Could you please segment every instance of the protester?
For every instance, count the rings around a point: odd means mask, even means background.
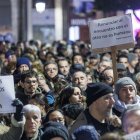
[[[62,109],[65,119],[65,122],[68,130],[70,130],[71,126],[72,126],[76,119],[83,110],[84,112],[84,106],[78,103],[72,103],[65,105]]]
[[[87,125],[83,125],[81,126],[75,130],[73,134],[71,135],[71,139],[74,140],[83,140],[81,139],[86,140],[99,140],[99,135],[95,128],[94,127],[94,126]]]
[[[84,61],[82,55],[79,53],[75,53],[72,58],[72,64],[82,64],[80,65],[84,66]]]
[[[82,94],[82,90],[77,86],[68,86],[64,88],[61,92],[58,98],[57,99],[56,103],[56,107],[61,108],[67,104],[74,103],[78,103],[84,105],[84,96]]]
[[[61,109],[50,109],[47,113],[44,123],[50,122],[49,121],[59,122],[63,124],[64,126],[65,124],[65,120],[63,112]],[[46,127],[46,123],[45,125],[44,127]]]
[[[65,58],[61,58],[56,62],[58,62],[58,66],[59,74],[63,75],[68,82],[71,82],[70,69],[70,65],[67,59]]]
[[[117,77],[118,75],[118,79],[124,77],[128,76],[127,75],[127,70],[124,65],[125,64],[119,63],[118,62],[116,66],[117,70],[117,75],[118,73]]]
[[[58,122],[50,122],[52,121],[48,122],[46,125],[46,128],[43,135],[42,134],[42,139],[40,140],[69,140],[69,134],[65,126],[62,124]]]
[[[35,94],[30,98],[28,103],[31,104],[35,105],[39,107],[41,111],[41,116],[43,120],[46,116],[47,111],[48,113],[49,107],[46,97],[42,94]]]
[[[114,87],[114,80],[113,69],[110,67],[105,68],[100,74],[99,77],[100,81],[105,83],[111,86],[112,87]]]
[[[84,92],[86,90],[88,82],[88,80],[85,72],[81,71],[75,71],[72,76],[72,82],[80,87],[83,91]],[[83,94],[84,94],[84,93],[83,92]]]
[[[19,82],[21,79],[21,75],[22,73],[31,69],[31,63],[29,59],[25,57],[21,57],[17,59],[16,68],[14,72],[13,71],[14,79],[15,84],[19,83]]]
[[[128,61],[128,56],[126,54],[122,54],[118,56],[118,61],[117,59],[118,63],[119,63],[123,64],[127,70],[129,62]]]
[[[49,121],[53,121],[53,123],[59,122],[66,126],[70,133],[71,134],[79,129],[78,137],[83,136],[83,129],[85,131],[89,125],[92,127],[88,132],[93,134],[90,130],[96,131],[101,136],[105,134],[108,140],[117,136],[121,139],[121,137],[115,133],[110,134],[109,132],[116,130],[121,127],[121,122],[120,118],[124,111],[128,109],[129,106],[134,106],[140,104],[139,89],[139,79],[140,63],[138,62],[139,52],[139,44],[136,42],[135,48],[119,50],[116,58],[119,64],[117,65],[118,79],[116,83],[114,82],[111,54],[107,52],[99,54],[94,52],[89,46],[90,45],[79,40],[73,42],[55,41],[51,44],[41,43],[33,40],[24,42],[19,42],[13,46],[9,41],[5,44],[4,39],[0,40],[0,70],[4,70],[2,74],[10,74],[14,75],[16,95],[24,105],[30,104],[29,103],[39,107],[41,112],[33,109],[34,111],[29,107],[29,113],[25,113],[26,121],[24,134],[22,135],[23,128],[19,127],[16,133],[18,133],[15,139],[19,139],[22,134],[21,140],[33,139],[34,140],[40,140],[43,133],[41,130],[46,130],[43,136],[43,140],[49,139],[50,136],[53,139],[57,138],[65,140],[69,139],[67,134],[67,130],[61,135],[60,125],[57,127],[51,124],[51,131],[46,125]],[[133,122],[132,126],[134,131],[139,130],[138,123],[138,115],[139,111],[133,111],[130,113],[126,111],[126,117],[124,114],[123,123],[123,128],[126,134],[131,133],[131,128],[126,126]],[[7,133],[11,134],[11,129],[15,128],[13,122],[10,130],[6,130],[6,133],[1,135],[7,138]],[[89,139],[84,134],[84,139]],[[135,77],[135,83],[131,80]],[[34,116],[38,116],[37,117],[35,121]],[[63,109],[63,113],[59,111]],[[110,86],[111,86],[115,89],[113,90]],[[60,130],[59,134],[56,133]],[[34,127],[31,127],[33,123]],[[100,83],[101,81],[105,83]],[[133,119],[136,118],[136,121]],[[16,118],[12,117],[16,120]]]
[[[12,105],[16,107],[16,113],[12,116],[11,121],[12,124],[10,128],[6,130],[5,131],[5,127],[4,124],[0,124],[0,140],[19,140],[21,137],[24,129],[25,119],[22,112],[23,105],[22,102],[21,102],[17,99],[15,99],[12,104]]]
[[[35,94],[42,94],[40,89],[38,87],[37,77],[37,73],[33,71],[27,70],[29,71],[27,71],[22,74],[20,86],[18,86],[18,88],[16,90],[16,97],[20,99],[24,105],[28,104],[28,102],[32,95],[33,96]]]
[[[136,73],[136,75],[134,77],[134,81],[136,85],[137,91],[137,93],[140,97],[140,72]]]
[[[26,140],[30,139],[35,140],[41,140],[41,135],[42,137],[43,132],[40,128],[42,120],[41,119],[41,112],[39,108],[40,107],[38,107],[34,105],[28,104],[23,107],[23,112],[25,116],[26,120],[26,122],[24,128],[24,132],[20,140]]]
[[[70,133],[72,133],[74,132],[76,128],[80,127],[82,125],[90,125],[94,126],[97,132],[101,135],[106,134],[104,133],[110,132],[116,130],[116,129],[111,123],[107,118],[111,118],[112,114],[112,108],[115,102],[113,96],[113,89],[109,86],[107,84],[101,83],[97,83],[93,84],[93,83],[88,85],[86,90],[87,96],[87,101],[86,99],[87,105],[87,109],[79,115],[75,122],[70,130]]]
[[[136,104],[138,105],[135,105],[131,106],[133,105],[128,106],[126,110],[123,112],[122,117],[122,125],[123,129],[126,134],[130,134],[139,130],[140,130],[140,124],[139,126],[140,122],[140,104]]]
[[[54,92],[54,96],[57,97],[61,91],[68,83],[64,77],[65,76],[60,76],[58,73],[58,67],[57,63],[53,62],[49,62],[45,63],[44,67],[44,71],[46,79],[46,82],[50,89],[51,90]]]
[[[135,73],[135,68],[138,62],[138,56],[136,54],[132,53],[128,53],[128,63],[129,61],[128,68],[128,76],[132,78],[132,80]]]
[[[116,82],[115,87],[115,103],[114,108],[113,110],[116,115],[117,113],[117,116],[121,116],[122,112],[126,109],[127,109],[127,105],[132,104],[130,105],[139,104],[140,102],[140,98],[137,94],[137,90],[136,86],[134,82],[131,78],[127,77],[122,77],[124,78],[121,78]]]

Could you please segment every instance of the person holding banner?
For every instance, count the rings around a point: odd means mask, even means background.
[[[21,137],[23,133],[25,121],[25,117],[23,115],[22,110],[23,106],[22,102],[17,99],[15,99],[12,104],[12,105],[16,107],[16,113],[12,116],[11,121],[12,124],[10,128],[6,130],[4,130],[5,126],[2,124],[0,124],[0,140],[19,140]]]

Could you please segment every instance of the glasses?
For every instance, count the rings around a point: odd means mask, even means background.
[[[26,84],[37,83],[37,80],[31,80],[33,81],[28,80],[24,82],[28,83]]]

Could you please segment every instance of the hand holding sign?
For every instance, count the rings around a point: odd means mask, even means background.
[[[121,16],[117,16],[100,19],[90,21],[89,23],[90,37],[92,48],[96,53],[100,53],[111,52],[112,57],[113,71],[114,77],[114,81],[117,81],[118,78],[116,66],[116,52],[117,50],[127,48],[134,47],[134,40],[132,26],[132,22],[131,15],[123,15]]]
[[[22,111],[23,107],[23,103],[18,99],[15,99],[12,104],[12,105],[16,107],[16,111],[14,115],[15,119],[18,121],[22,121],[23,117],[23,112]]]
[[[105,48],[113,46],[125,44],[134,42],[133,32],[132,27],[132,23],[131,16],[129,15],[123,15],[121,16],[117,16],[111,17],[100,19],[94,20],[89,22],[90,35],[91,39],[91,43],[93,48]]]

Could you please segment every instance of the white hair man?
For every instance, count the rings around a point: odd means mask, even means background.
[[[23,107],[23,112],[25,116],[26,120],[26,122],[24,128],[24,132],[22,136],[21,140],[26,139],[30,139],[28,138],[36,140],[40,138],[43,133],[39,128],[40,128],[41,122],[41,109],[40,111],[39,107],[36,106],[31,104],[28,104]]]

